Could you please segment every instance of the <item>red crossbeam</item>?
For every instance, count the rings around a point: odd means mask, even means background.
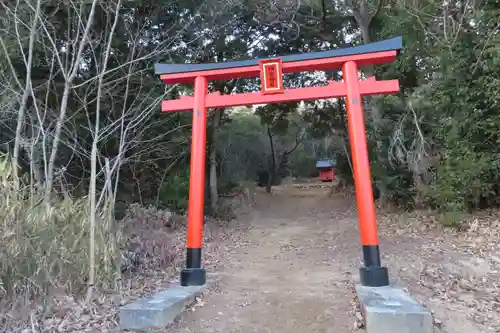
[[[381,64],[393,62],[397,54],[397,50],[393,51],[387,51],[337,57],[288,62],[282,63],[282,69],[283,73],[292,73],[319,70],[330,70],[340,68],[345,62],[354,61],[360,66],[375,64]],[[259,77],[260,73],[260,68],[258,64],[253,66],[228,68],[223,69],[165,74],[160,75],[160,79],[166,84],[187,83],[192,83],[196,77],[203,76],[209,80],[225,80],[235,78]]]
[[[290,89],[285,90],[283,94],[269,95],[264,95],[260,93],[249,93],[226,95],[222,95],[218,92],[208,94],[206,100],[206,108],[219,108],[246,105],[277,103],[281,103],[285,102],[314,100],[332,98],[345,97],[347,92],[344,82],[330,81],[327,86]],[[399,84],[398,80],[390,80],[378,81],[373,77],[360,81],[360,87],[361,95],[388,94],[399,92]],[[181,96],[179,99],[162,101],[162,112],[185,111],[192,110],[194,105],[194,97],[190,96]]]

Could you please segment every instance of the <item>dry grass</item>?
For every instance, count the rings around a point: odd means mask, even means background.
[[[44,202],[42,196],[29,186],[25,186],[17,190],[12,182],[10,162],[6,159],[0,160],[0,290],[1,306],[3,314],[2,321],[9,317],[22,317],[26,312],[36,309],[39,313],[41,303],[45,309],[50,305],[49,299],[55,294],[71,294],[80,292],[86,287],[89,265],[89,247],[90,239],[88,221],[89,217],[88,204],[86,199],[74,200],[70,198],[55,198],[49,203]],[[118,274],[116,258],[120,248],[121,234],[109,220],[101,218],[96,229],[96,269],[98,276],[98,288],[107,288],[114,287]],[[101,211],[100,217],[110,216]]]
[[[96,284],[92,300],[84,301],[85,292],[88,288],[90,230],[89,221],[89,203],[87,198],[54,197],[48,204],[31,185],[16,189],[12,180],[10,162],[0,156],[0,255],[0,332],[60,332],[106,331],[116,329],[116,312],[118,306],[173,282],[172,278],[183,263],[185,248],[186,218],[164,210],[132,204],[121,221],[113,221],[109,203],[99,213],[95,232]],[[203,264],[210,267],[218,264],[219,243],[229,234],[224,233],[233,224],[226,219],[207,218],[204,233],[206,248]],[[249,195],[230,199],[231,203],[238,200],[238,206],[249,206],[251,199]]]
[[[138,271],[144,272],[158,270],[164,270],[167,268],[175,268],[179,263],[179,257],[181,257],[185,250],[184,245],[183,232],[186,226],[186,222],[184,217],[165,210],[161,210],[154,207],[144,207],[137,204],[133,204],[129,208],[123,220],[119,221],[126,239],[122,256],[121,268],[124,273],[134,273]]]
[[[88,221],[87,206],[85,202],[68,199],[53,203],[48,210],[40,201],[31,205],[31,198],[26,200],[9,197],[8,191],[2,191],[0,195],[0,215],[2,235],[0,239],[0,275],[2,291],[8,295],[15,295],[21,292],[35,295],[44,292],[51,287],[62,288],[71,292],[85,285],[89,262],[88,253],[89,238],[87,225]],[[116,255],[117,236],[108,231],[109,226],[101,222],[97,234],[97,241],[98,268],[101,283],[109,282],[108,278],[112,278],[115,265],[112,258]]]

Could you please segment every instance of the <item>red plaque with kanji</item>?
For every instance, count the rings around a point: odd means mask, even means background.
[[[261,60],[259,63],[260,70],[261,88],[261,93],[266,95],[269,94],[275,94],[284,93],[282,63],[281,59],[276,59]]]

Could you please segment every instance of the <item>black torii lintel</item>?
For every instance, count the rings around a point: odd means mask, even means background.
[[[402,37],[398,36],[390,39],[375,42],[351,47],[335,49],[326,51],[314,52],[289,55],[280,57],[282,62],[295,62],[327,58],[331,58],[356,55],[389,51],[395,51],[399,52],[402,48]],[[241,67],[245,67],[258,65],[260,60],[277,58],[276,57],[267,58],[225,62],[216,63],[194,64],[163,64],[159,63],[155,64],[155,74],[160,75],[203,71],[224,69]]]

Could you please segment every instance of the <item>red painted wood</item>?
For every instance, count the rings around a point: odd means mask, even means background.
[[[331,181],[335,180],[335,175],[333,169],[334,168],[323,168],[321,169],[320,170],[320,179],[323,181]]]
[[[339,68],[345,63],[350,61],[354,61],[360,66],[375,64],[389,63],[393,61],[397,55],[397,51],[386,51],[379,52],[330,58],[326,58],[283,63],[282,69],[283,73],[301,72],[319,70],[327,70]],[[257,77],[261,74],[259,64],[254,66],[229,68],[225,69],[169,74],[164,74],[159,77],[167,84],[188,83],[193,83],[196,77],[203,76],[210,80],[222,80],[236,78]]]
[[[206,108],[216,108],[246,105],[290,102],[293,101],[325,99],[339,97],[345,97],[347,92],[344,82],[329,81],[329,85],[316,87],[289,89],[285,90],[282,94],[262,95],[261,93],[250,93],[226,95],[222,95],[218,92],[207,95],[206,104]],[[388,94],[399,92],[399,80],[391,80],[377,81],[372,77],[366,80],[359,81],[361,95]],[[183,111],[188,111],[193,109],[194,103],[194,97],[190,96],[182,96],[179,99],[162,101],[162,112]]]
[[[376,222],[375,208],[372,187],[370,169],[370,165],[368,157],[367,140],[365,131],[364,118],[361,94],[361,86],[358,77],[358,65],[353,61],[343,64],[343,75],[347,89],[346,102],[349,138],[351,149],[353,172],[355,186],[361,238],[362,245],[367,246],[375,246],[379,244]]]
[[[188,212],[187,243],[187,248],[202,248],[203,230],[204,194],[205,175],[206,137],[207,120],[206,103],[206,99],[208,88],[208,83],[205,77],[198,77],[195,81],[194,111],[192,115],[193,121],[192,130],[189,191]]]

